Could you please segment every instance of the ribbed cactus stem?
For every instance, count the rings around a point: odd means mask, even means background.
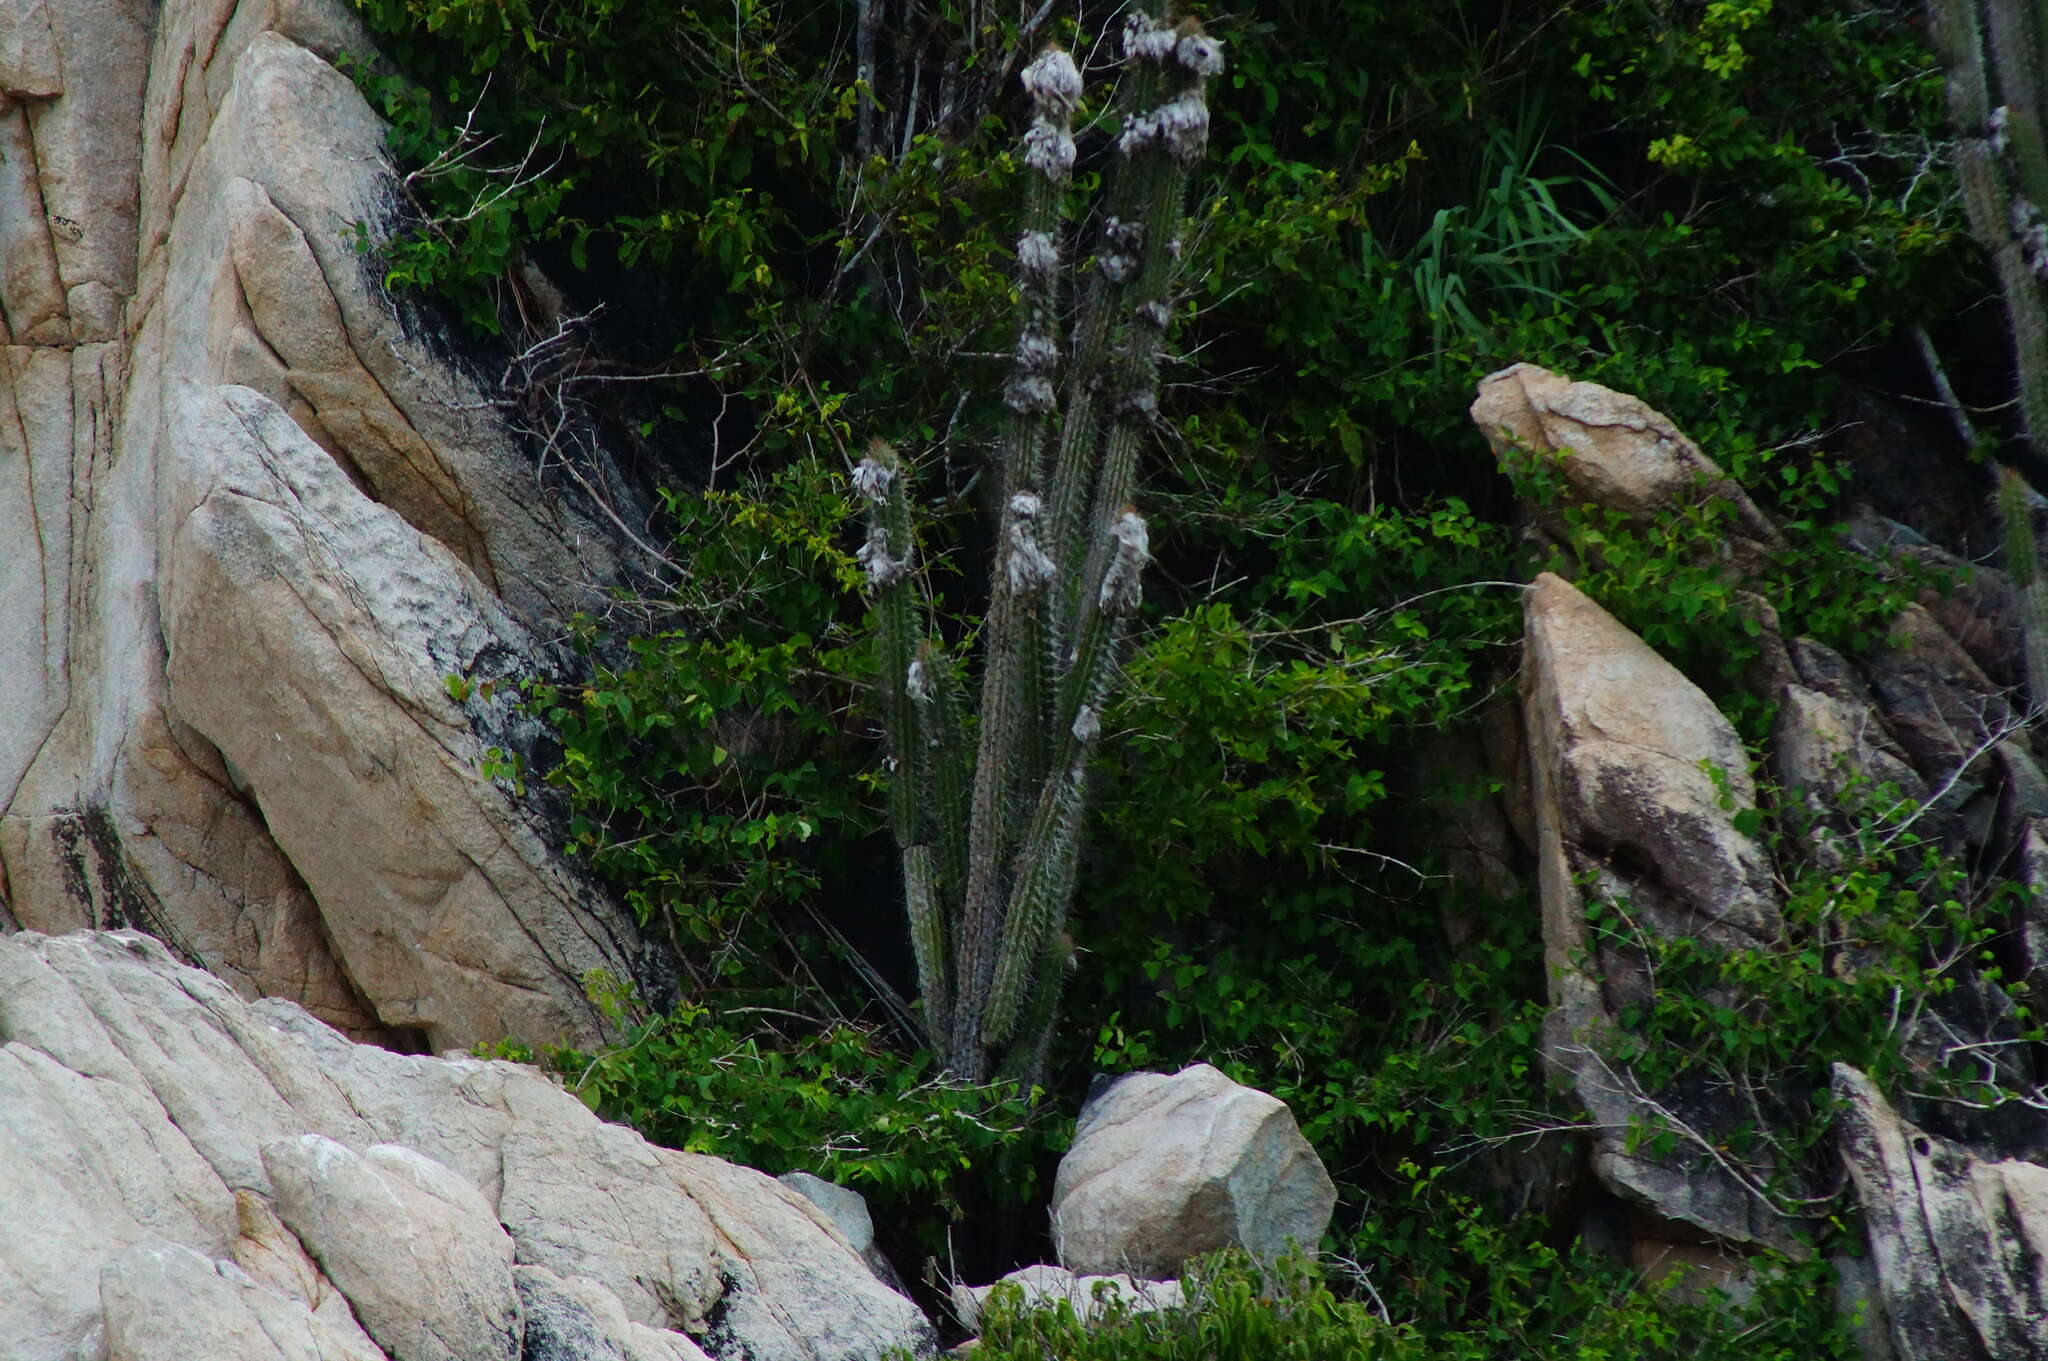
[[[1023,71],[1022,82],[1033,103],[1034,120],[1025,136],[1026,204],[1016,250],[1019,323],[1011,374],[1003,396],[1011,415],[1002,468],[1004,497],[1027,489],[1036,490],[1041,453],[1055,412],[1064,201],[1076,153],[1071,121],[1081,98],[1082,81],[1069,55],[1052,45]]]
[[[1025,136],[1026,206],[1016,253],[1020,328],[1004,399],[1011,414],[1000,469],[1004,520],[997,544],[997,563],[987,627],[988,661],[983,675],[982,720],[973,786],[963,923],[958,942],[957,976],[965,989],[981,990],[990,975],[1007,905],[1003,866],[1014,850],[1025,792],[1042,776],[1043,679],[1037,658],[1045,652],[1042,598],[1054,567],[1038,542],[1036,523],[1043,507],[1034,485],[1056,406],[1062,203],[1076,153],[1070,125],[1083,89],[1079,72],[1066,52],[1051,46],[1023,72],[1023,84],[1033,103],[1033,121]],[[955,1048],[973,1044],[973,1020],[964,1015],[956,1025]]]
[[[1999,96],[2010,117],[2024,118],[2030,122],[2038,122],[2041,71],[2039,46],[2044,36],[2039,27],[2041,17],[2035,0],[1985,0],[1983,10],[1989,21],[1989,48]]]
[[[926,1026],[931,1033],[945,1034],[953,1024],[953,999],[950,978],[951,964],[944,911],[934,857],[928,845],[914,845],[901,849],[905,901]]]
[[[928,820],[920,799],[931,780],[919,769],[929,765],[919,723],[919,696],[928,690],[918,644],[922,632],[914,594],[914,546],[905,469],[894,449],[878,439],[853,472],[855,489],[868,506],[868,534],[857,558],[865,573],[874,604],[879,640],[878,677],[894,774],[889,782],[892,823],[901,852],[906,909],[928,1026],[935,1030],[952,1024],[952,994],[943,909],[937,898],[934,855],[926,842]]]
[[[1042,692],[1040,660],[1042,629],[1030,625],[1040,611],[1055,568],[1036,542],[1035,525],[1042,507],[1036,495],[1019,491],[1005,507],[991,607],[991,624],[981,702],[982,722],[972,795],[966,890],[956,972],[962,992],[987,993],[1008,923],[1011,894],[1005,873],[1022,831],[1020,810],[1033,763],[1029,751],[1041,739],[1026,728],[1038,716]],[[955,1020],[955,1047],[967,1048],[979,1042],[979,1020],[963,1008]]]
[[[1999,280],[2014,348],[2018,393],[2028,440],[2037,455],[2048,453],[2048,308],[2042,292],[2048,285],[2048,151],[2041,128],[2044,29],[2038,5],[2030,0],[1984,0],[1988,26],[1981,21],[1977,0],[1931,0],[1932,29],[1949,66],[1948,93],[1950,113],[1958,133],[1958,171],[1971,230],[1992,258]]]
[[[1168,330],[1179,211],[1189,171],[1204,149],[1209,121],[1202,86],[1221,66],[1220,47],[1191,22],[1174,27],[1142,14],[1128,23],[1118,154],[1089,292],[1073,330],[1073,360],[1062,369],[1059,331],[1065,199],[1075,152],[1071,122],[1081,96],[1080,76],[1065,53],[1049,48],[1022,75],[1034,112],[1022,149],[1029,187],[1017,246],[1018,334],[1003,397],[1009,412],[997,466],[1000,497],[974,752],[968,761],[964,694],[949,657],[932,641],[910,583],[912,534],[902,461],[879,443],[853,475],[869,510],[868,540],[859,555],[873,594],[878,637],[878,686],[893,756],[892,819],[903,858],[904,894],[930,1038],[954,1077],[982,1082],[992,1070],[1028,1084],[1041,1068],[1074,947],[1063,931],[1075,887],[1087,812],[1088,774],[1128,624],[1139,608],[1148,545],[1145,522],[1130,506],[1138,448],[1157,411],[1157,360]]]
[[[1113,335],[1127,312],[1126,297],[1139,276],[1144,213],[1156,160],[1123,155],[1120,148],[1112,170],[1087,298],[1074,329],[1074,382],[1071,387],[1052,474],[1052,510],[1050,539],[1062,560],[1081,561],[1086,547],[1086,518],[1099,465],[1097,443],[1100,437],[1096,415]],[[1156,107],[1166,78],[1165,64],[1151,35],[1171,32],[1161,20],[1139,12],[1128,16],[1124,35],[1126,66],[1118,109],[1120,126],[1130,127]],[[1054,625],[1062,634],[1073,622],[1070,592],[1063,599]]]
[[[1148,536],[1145,521],[1132,510],[1125,509],[1112,531],[1113,553],[1083,625],[1073,675],[1073,708],[1061,741],[1055,774],[1046,782],[1019,853],[1009,921],[1003,937],[984,1016],[981,1042],[992,1047],[1010,1041],[1026,1005],[1035,967],[1049,933],[1060,928],[1072,892],[1085,810],[1086,766],[1100,735],[1100,707],[1108,691],[1123,631],[1140,607]]]
[[[919,777],[927,786],[925,805],[928,837],[936,852],[936,888],[941,901],[957,904],[965,888],[969,817],[968,756],[965,748],[964,703],[958,671],[947,654],[927,639],[920,642],[913,673],[917,683],[910,689],[916,708],[922,763]]]
[[[2034,494],[2022,475],[2010,467],[2001,470],[1998,498],[2006,569],[2023,599],[2024,649],[2030,710],[2037,713],[2048,706],[2048,573],[2042,569],[2034,526]]]
[[[854,471],[855,488],[868,506],[867,539],[857,554],[873,600],[879,637],[878,687],[881,692],[891,755],[902,777],[890,780],[892,820],[900,845],[914,845],[920,840],[917,780],[910,778],[916,750],[916,719],[909,684],[918,633],[914,598],[913,543],[905,471],[894,449],[878,439]]]
[[[1072,853],[1078,841],[1084,805],[1085,754],[1067,763],[1045,787],[1020,853],[1020,864],[981,1020],[979,1041],[992,1049],[1009,1041],[1026,1003],[1046,934],[1065,905],[1059,890],[1059,863]]]
[[[996,1073],[998,1080],[1031,1084],[1042,1071],[1067,980],[1075,965],[1076,950],[1071,935],[1055,922],[1043,945],[1027,1007],[1018,1021],[1006,1058]]]
[[[1079,581],[1098,581],[1115,546],[1106,530],[1135,492],[1137,451],[1157,416],[1157,361],[1169,327],[1172,283],[1180,251],[1179,216],[1190,171],[1206,151],[1209,123],[1205,91],[1207,78],[1221,69],[1221,49],[1192,18],[1174,29],[1146,29],[1132,39],[1134,49],[1160,55],[1159,102],[1126,120],[1117,143],[1140,194],[1140,225],[1133,264],[1136,276],[1125,301],[1129,311],[1120,328],[1121,342],[1106,377],[1109,428],[1090,499],[1087,560]],[[1074,620],[1078,602],[1068,600],[1061,621]]]

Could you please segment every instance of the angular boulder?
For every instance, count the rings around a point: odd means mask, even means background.
[[[1092,1096],[1081,1113],[1072,1145],[1058,1165],[1052,1207],[1053,1236],[1061,1265],[1074,1273],[1162,1279],[1174,1275],[1192,1257],[1235,1246],[1270,1261],[1293,1247],[1314,1253],[1335,1207],[1336,1188],[1284,1103],[1265,1093],[1237,1084],[1208,1064],[1196,1064],[1176,1074],[1138,1073],[1117,1080]]]
[[[1713,702],[1672,665],[1569,582],[1545,572],[1526,594],[1522,698],[1536,836],[1545,957],[1552,1003],[1546,1026],[1545,1057],[1570,1080],[1594,1123],[1594,1170],[1611,1190],[1638,1205],[1730,1241],[1790,1246],[1786,1225],[1756,1191],[1763,1169],[1744,1169],[1729,1159],[1698,1165],[1722,1124],[1739,1124],[1747,1113],[1672,1093],[1646,1093],[1604,1057],[1622,1006],[1650,1000],[1638,949],[1611,937],[1595,938],[1586,919],[1587,889],[1626,908],[1637,929],[1651,936],[1691,937],[1736,950],[1771,945],[1783,931],[1771,860],[1761,845],[1737,824],[1755,808],[1756,793],[1743,743]],[[1642,1118],[1684,1136],[1685,1151],[1666,1161],[1630,1145],[1628,1130]]]
[[[1533,454],[1554,459],[1572,493],[1587,503],[1639,515],[1657,515],[1713,496],[1730,502],[1743,535],[1762,545],[1780,542],[1778,531],[1748,497],[1675,423],[1640,399],[1594,383],[1575,380],[1525,362],[1496,372],[1483,379],[1468,413],[1504,465]]]

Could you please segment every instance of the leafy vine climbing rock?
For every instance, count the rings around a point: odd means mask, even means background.
[[[1126,22],[1117,140],[1097,246],[1060,362],[1067,277],[1064,207],[1076,152],[1071,124],[1084,91],[1070,56],[1050,47],[1022,75],[1034,112],[1022,146],[1028,188],[1015,252],[1019,315],[997,478],[999,517],[974,751],[967,750],[963,681],[919,611],[909,467],[880,441],[853,474],[871,515],[861,558],[876,604],[881,694],[892,760],[891,805],[926,1028],[946,1067],[963,1080],[1035,1075],[1053,1027],[1071,949],[1064,930],[1086,816],[1086,774],[1127,627],[1141,603],[1148,526],[1133,505],[1138,448],[1157,415],[1157,358],[1170,329],[1182,196],[1207,143],[1206,81],[1222,69],[1222,48],[1193,19],[1174,24],[1140,11]]]

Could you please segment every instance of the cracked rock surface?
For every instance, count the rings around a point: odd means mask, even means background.
[[[916,1306],[881,1283],[810,1202],[767,1176],[712,1158],[663,1150],[597,1117],[542,1074],[511,1062],[414,1057],[351,1041],[287,1000],[242,1001],[220,980],[178,962],[161,942],[137,932],[0,935],[0,1206],[0,1332],[10,1361],[416,1361],[588,1361],[854,1361],[900,1347],[929,1352],[933,1333]]]
[[[286,997],[353,1035],[432,1050],[504,1038],[595,1043],[603,1028],[581,985],[590,969],[660,983],[628,916],[559,860],[535,809],[478,770],[488,746],[518,747],[526,722],[504,697],[451,700],[448,676],[484,683],[549,670],[561,622],[619,581],[626,565],[596,508],[541,490],[529,456],[462,362],[383,294],[351,231],[387,232],[396,200],[380,122],[334,62],[369,45],[340,0],[30,0],[0,6],[0,536],[0,657],[0,929],[142,928],[248,997]]]

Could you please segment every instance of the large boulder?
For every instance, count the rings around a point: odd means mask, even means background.
[[[545,1314],[545,1338],[598,1337],[624,1361],[695,1361],[700,1352],[734,1361],[856,1361],[899,1347],[928,1352],[934,1335],[916,1306],[883,1285],[809,1202],[768,1177],[712,1158],[671,1152],[600,1120],[543,1074],[513,1063],[408,1056],[351,1041],[287,1000],[246,1001],[140,932],[84,933],[58,938],[27,932],[0,937],[0,1236],[0,1331],[9,1361],[68,1361],[103,1350],[115,1361],[204,1356],[210,1361],[405,1361],[426,1357],[521,1358],[529,1311]]]
[[[430,1049],[505,1038],[595,1043],[606,1031],[582,984],[590,969],[662,984],[629,916],[554,855],[545,812],[510,785],[479,773],[486,749],[528,750],[538,733],[489,683],[559,665],[546,640],[630,573],[632,503],[600,456],[579,467],[570,490],[543,488],[524,438],[444,338],[386,297],[350,231],[389,232],[399,203],[379,120],[335,62],[372,52],[344,0],[39,0],[0,7],[0,534],[0,656],[0,928],[137,927],[252,997],[285,996],[352,1034]],[[583,493],[603,487],[626,515]]]
[[[1192,1257],[1235,1246],[1272,1260],[1293,1246],[1314,1253],[1335,1207],[1335,1187],[1284,1103],[1265,1093],[1237,1084],[1206,1063],[1173,1074],[1141,1073],[1123,1077],[1094,1094],[1080,1115],[1072,1145],[1058,1166],[1051,1212],[1059,1262],[1073,1272],[1089,1275],[1129,1274],[1154,1279],[1172,1276]]]

